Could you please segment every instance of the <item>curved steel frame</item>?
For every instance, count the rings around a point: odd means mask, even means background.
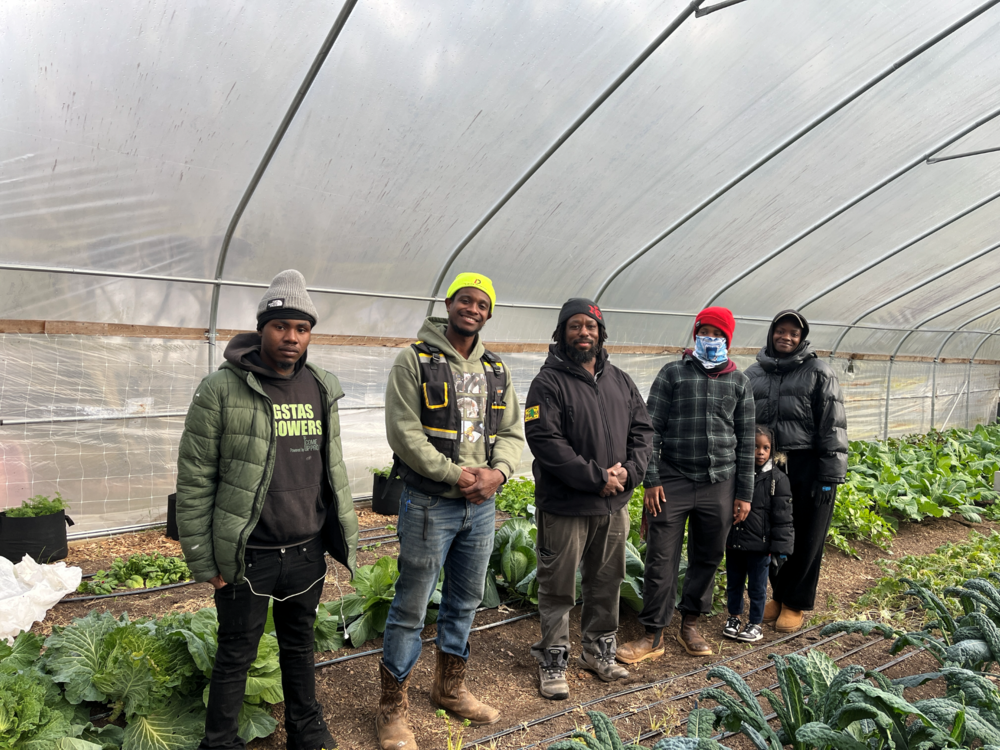
[[[514,195],[578,129],[641,65],[685,20],[694,14],[704,0],[692,0],[674,19],[632,62],[576,119],[520,177],[463,238],[451,252],[435,279],[430,295],[433,298],[437,296],[446,277],[458,256]],[[428,304],[427,316],[433,314],[434,302]]]
[[[882,188],[924,163],[929,157],[1000,115],[1000,106],[973,121],[934,146],[864,191],[840,206],[786,242],[757,261],[723,286],[708,299],[706,306],[712,305],[721,295],[760,268],[802,240],[832,221]]]
[[[600,285],[595,296],[595,301],[599,301],[610,285],[624,271],[660,243],[719,198],[821,124],[917,57],[997,4],[1000,0],[990,0],[954,22],[943,30],[895,61],[786,139],[676,221],[614,270]],[[725,288],[714,296],[724,292]]]
[[[966,418],[965,423],[967,428],[971,420],[971,385],[972,369],[976,356],[982,347],[992,336],[1000,332],[1000,326],[983,337],[973,350],[969,357],[966,384]]]
[[[210,313],[208,334],[209,348],[209,372],[215,369],[215,357],[218,308],[222,286],[219,282],[222,278],[229,248],[237,226],[246,208],[271,160],[304,99],[357,2],[357,0],[346,0],[292,101],[240,200],[227,228],[218,257]]]
[[[876,305],[867,309],[853,320],[851,324],[853,326],[875,312],[910,294],[968,264],[1000,248],[1000,242],[997,242],[950,266],[935,273],[916,284],[882,301]],[[845,328],[838,337],[831,351],[831,358],[835,353],[851,328]]]
[[[1000,190],[955,214],[929,229],[924,231],[871,262],[854,271],[800,303],[796,309],[801,310],[848,283],[854,279],[941,230],[970,214],[1000,197]],[[856,322],[871,313],[869,312],[856,319]]]
[[[924,319],[901,339],[890,357],[887,376],[884,424],[884,437],[888,438],[889,424],[889,408],[893,365],[903,345],[913,334],[919,332],[930,333],[930,330],[920,330],[927,323],[959,308],[981,297],[1000,289],[1000,283],[983,291],[979,292]],[[947,337],[935,356],[932,366],[932,383],[935,384],[935,367],[946,344],[956,333],[975,333],[975,331],[962,330],[975,321],[1000,309],[1000,305],[987,311],[981,311],[949,333]],[[935,395],[933,385],[932,386],[932,427]]]

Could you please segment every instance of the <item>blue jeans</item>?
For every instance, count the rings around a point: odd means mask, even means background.
[[[766,596],[766,589],[768,577],[769,554],[748,552],[736,549],[726,549],[726,556],[728,613],[734,616],[741,614],[743,610],[743,595],[745,583],[750,598],[749,623],[762,624]]]
[[[387,669],[400,682],[407,677],[421,653],[421,634],[428,604],[437,584],[440,571],[444,568],[444,579],[437,623],[437,650],[467,659],[469,655],[468,639],[476,609],[483,600],[486,571],[493,548],[495,517],[494,497],[477,506],[462,498],[447,498],[422,493],[407,485],[401,496],[397,534],[400,541],[398,564],[400,573],[387,619],[383,644],[383,660]]]

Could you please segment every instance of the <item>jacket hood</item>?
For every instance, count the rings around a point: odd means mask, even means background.
[[[706,375],[713,378],[719,375],[729,373],[737,370],[738,368],[735,362],[731,359],[727,360],[726,364],[722,366],[711,370],[705,367],[694,355],[693,349],[685,349],[681,360],[690,360],[693,365]]]
[[[549,345],[549,346],[549,352],[543,365],[543,369],[548,368],[557,369],[591,381],[593,380],[588,371],[581,365],[569,359],[556,342]],[[602,372],[606,365],[609,357],[606,349],[602,347],[596,356],[596,363],[595,368],[596,372]]]
[[[306,363],[307,352],[303,352],[302,357],[296,362],[292,376],[284,376],[266,365],[261,358],[261,334],[257,331],[238,334],[231,339],[225,350],[224,355],[225,360],[240,370],[251,372],[260,376],[272,379],[287,379],[299,373]]]
[[[418,333],[418,340],[422,341],[441,350],[447,358],[458,360],[464,359],[455,349],[445,335],[448,323],[447,318],[435,317],[427,317]],[[479,360],[485,351],[481,336],[477,335],[469,360]]]
[[[808,322],[801,313],[793,309],[787,309],[779,312],[773,319],[769,327],[765,344],[757,355],[756,360],[766,372],[783,372],[797,368],[804,360],[817,357],[807,337],[810,329]],[[776,323],[784,317],[796,317],[801,324],[802,330],[802,339],[796,350],[788,355],[779,358],[773,347],[773,336]]]

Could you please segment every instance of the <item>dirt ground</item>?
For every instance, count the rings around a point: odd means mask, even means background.
[[[630,714],[615,722],[623,738],[649,737],[648,746],[663,734],[684,734],[683,719],[694,705],[694,695],[709,684],[705,675],[709,664],[722,661],[740,673],[769,664],[767,653],[806,650],[820,643],[818,624],[846,615],[854,601],[882,575],[877,560],[912,554],[927,554],[946,542],[966,540],[972,527],[984,533],[997,524],[972,525],[946,518],[902,526],[889,554],[865,542],[856,543],[861,559],[850,558],[827,547],[816,610],[807,624],[818,626],[777,642],[779,635],[769,628],[762,643],[742,644],[721,638],[724,615],[704,619],[702,632],[717,651],[710,660],[687,656],[675,641],[676,623],[668,630],[665,657],[629,667],[630,677],[608,685],[574,665],[579,649],[579,606],[571,614],[570,701],[551,702],[537,694],[537,666],[527,650],[540,635],[537,616],[473,632],[467,684],[474,694],[502,711],[501,721],[494,726],[464,728],[452,721],[452,731],[460,731],[466,746],[499,749],[545,746],[559,735],[589,723],[583,710],[598,709],[611,716]],[[377,748],[373,724],[378,693],[378,654],[353,659],[317,670],[317,695],[325,710],[327,722],[341,750]],[[139,617],[213,606],[210,585],[196,584],[152,594],[57,605],[35,632],[48,633],[53,624],[64,624],[94,608]],[[180,554],[179,544],[163,538],[161,529],[73,544],[67,561],[90,573],[109,565],[114,557],[155,550],[167,555]],[[426,749],[447,747],[448,726],[428,700],[435,660],[433,644],[427,643],[415,668],[410,688],[411,718],[419,746]],[[823,639],[822,649],[833,658],[844,655],[844,663],[873,668],[889,662],[888,643],[878,643],[851,654],[846,653],[871,642],[857,635]],[[323,600],[333,600],[352,590],[344,570],[331,563]],[[362,539],[393,533],[380,529],[395,519],[359,509]],[[286,746],[280,706],[275,710],[280,729],[270,737],[250,743],[251,750],[280,750]],[[642,630],[633,611],[622,605],[619,643],[639,636]],[[925,654],[920,654],[885,672],[892,677],[928,670],[932,666]],[[383,555],[397,555],[397,545],[390,540],[377,540],[378,547],[359,551],[359,564],[370,564]],[[504,608],[477,614],[476,628],[505,620],[523,612]],[[381,638],[358,648],[317,655],[317,662],[381,647]],[[754,689],[768,686],[774,678],[772,670],[764,670],[748,679]],[[741,736],[724,741],[731,748],[750,747]],[[424,638],[434,638],[434,626],[425,629]],[[921,688],[933,692],[939,686]]]

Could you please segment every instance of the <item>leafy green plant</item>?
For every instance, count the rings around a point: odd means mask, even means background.
[[[60,493],[56,492],[52,498],[42,495],[36,495],[23,502],[21,506],[9,509],[4,512],[8,518],[24,518],[51,515],[69,508]]]
[[[392,468],[392,464],[390,464],[382,468],[372,467],[368,467],[367,470],[374,476],[382,477],[384,479],[389,479],[391,472]]]
[[[984,535],[972,530],[967,542],[948,543],[937,548],[933,554],[905,556],[897,560],[883,560],[878,562],[885,575],[858,600],[857,607],[863,608],[900,609],[905,601],[910,584],[903,581],[910,580],[931,590],[940,591],[949,586],[956,586],[973,577],[981,578],[1000,568],[1000,533],[994,532]]]
[[[524,478],[512,478],[506,482],[496,494],[495,503],[496,510],[508,513],[512,516],[518,516],[522,517],[527,515],[527,506],[534,503],[534,481]]]
[[[762,750],[780,750],[789,745],[795,750],[829,747],[848,750],[875,750],[886,748],[922,750],[967,747],[966,742],[976,740],[991,745],[1000,739],[1000,732],[983,719],[976,708],[948,699],[933,699],[909,703],[903,696],[903,686],[893,684],[878,672],[867,672],[857,665],[841,669],[823,653],[813,649],[808,655],[772,656],[781,692],[780,698],[767,688],[760,691],[777,715],[779,726],[775,730],[770,724],[754,694],[742,678],[728,667],[716,667],[708,672],[708,679],[721,679],[734,694],[715,688],[702,690],[701,698],[717,701],[716,725],[745,734],[756,747]]]
[[[490,558],[489,569],[493,573],[487,577],[499,582],[506,591],[508,598],[529,605],[538,605],[537,559],[536,546],[537,528],[525,518],[510,518],[496,532],[494,539],[494,548]]]
[[[598,711],[588,711],[587,715],[592,723],[592,733],[582,730],[575,730],[570,738],[560,741],[548,746],[548,750],[580,750],[584,748],[588,750],[644,750],[639,744],[624,744],[612,722],[606,715]]]
[[[109,571],[100,570],[89,580],[83,581],[78,588],[78,592],[90,594],[108,594],[120,589],[129,589],[152,588],[188,580],[191,578],[190,570],[182,558],[166,557],[159,553],[151,554],[136,554],[124,559],[115,559]]]

